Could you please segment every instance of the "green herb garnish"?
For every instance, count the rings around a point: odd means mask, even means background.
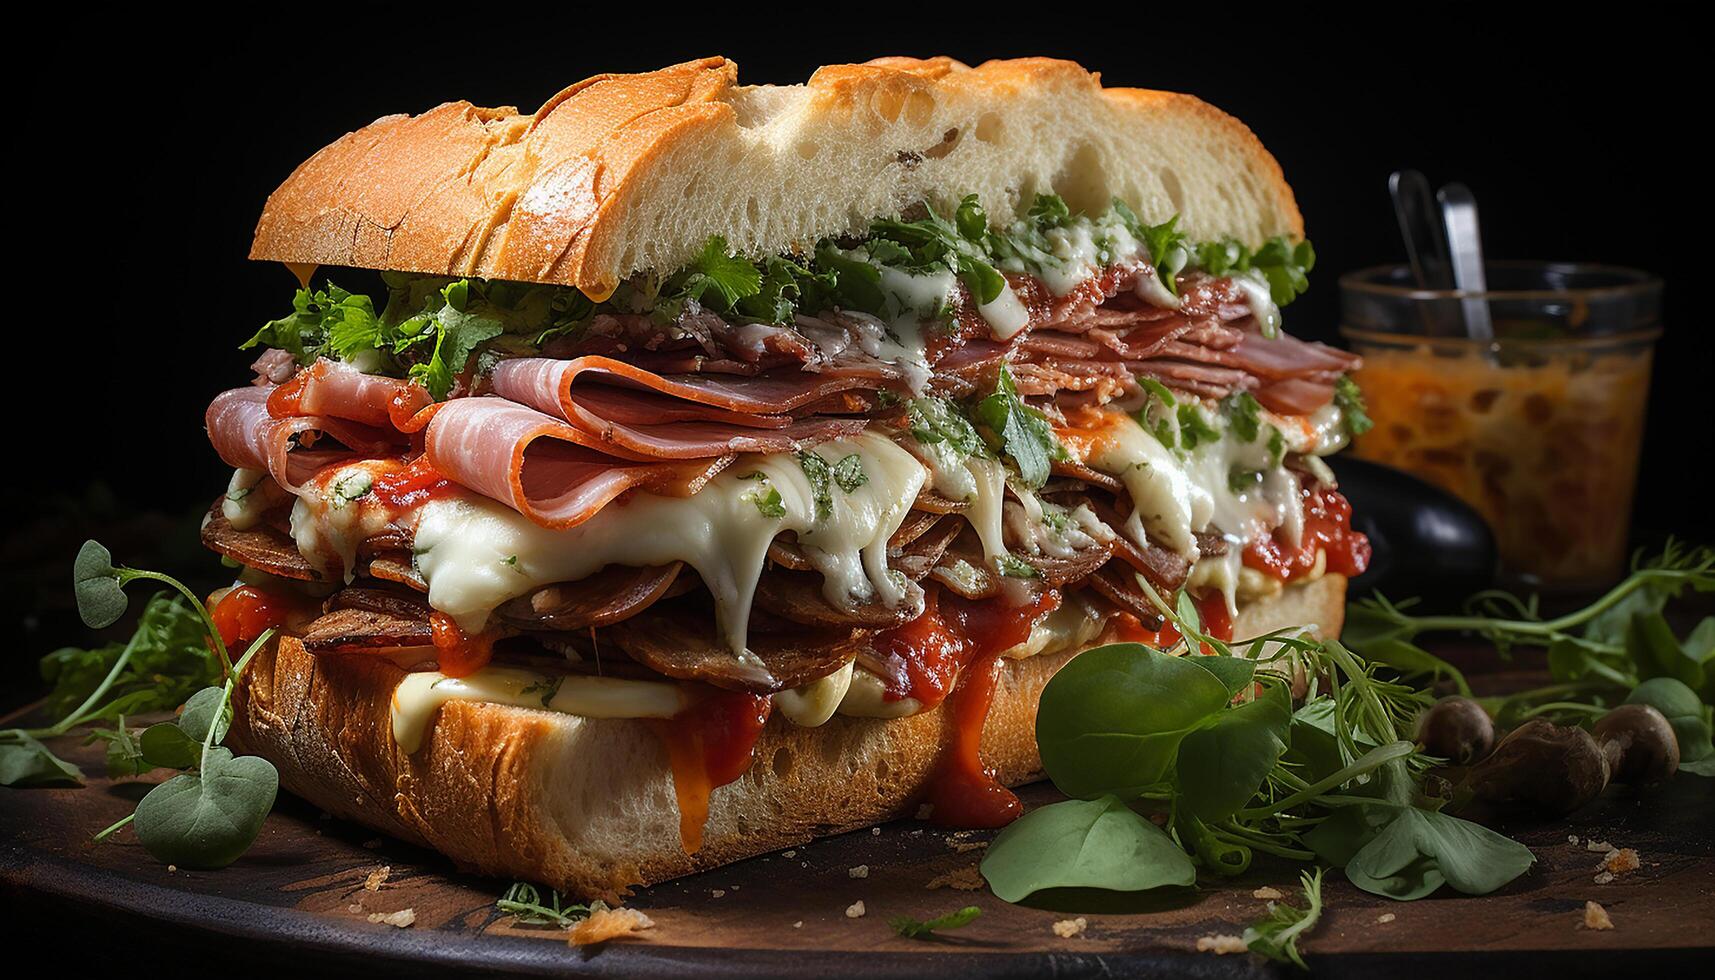
[[[981,909],[975,906],[968,906],[961,909],[924,921],[920,921],[904,916],[890,918],[889,925],[902,937],[919,939],[930,938],[938,931],[961,928],[968,925],[981,915]]]
[[[1370,430],[1373,426],[1373,421],[1367,413],[1367,408],[1360,388],[1349,376],[1343,375],[1335,383],[1334,402],[1341,412],[1346,429],[1351,436],[1358,436]]]
[[[1003,365],[998,375],[995,391],[977,403],[973,412],[974,418],[991,432],[999,452],[1012,461],[1022,482],[1033,488],[1042,486],[1050,476],[1053,460],[1065,458],[1065,453],[1046,418],[1038,411],[1025,404],[1019,396],[1009,369]]]
[[[1271,901],[1267,916],[1248,928],[1243,937],[1250,951],[1279,962],[1291,963],[1304,970],[1308,970],[1298,945],[1299,939],[1313,930],[1320,920],[1323,904],[1321,890],[1324,870],[1318,867],[1314,873],[1302,872],[1300,878],[1305,904],[1302,908]]]

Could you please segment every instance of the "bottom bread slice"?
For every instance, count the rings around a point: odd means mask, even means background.
[[[645,885],[912,813],[933,773],[950,725],[939,709],[895,721],[837,716],[818,728],[798,728],[775,714],[757,742],[752,768],[740,779],[713,792],[701,850],[687,855],[680,845],[678,810],[665,750],[646,722],[603,720],[481,702],[451,701],[440,708],[422,748],[408,754],[394,742],[389,709],[402,671],[386,659],[356,655],[315,657],[290,636],[257,655],[240,685],[229,743],[239,752],[261,755],[277,765],[284,787],[334,815],[437,850],[468,870],[548,884],[572,895],[613,899],[631,886]],[[1010,787],[1041,778],[1034,725],[1039,695],[1054,673],[1079,650],[1006,662],[982,735],[982,757]],[[1343,616],[1346,579],[1328,575],[1241,608],[1234,634],[1242,638],[1286,626],[1315,625],[1320,635],[1337,635]]]

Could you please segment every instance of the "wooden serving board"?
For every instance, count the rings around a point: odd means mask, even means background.
[[[313,969],[421,976],[425,966],[489,973],[626,976],[860,974],[870,976],[1282,975],[1289,970],[1247,954],[1197,953],[1198,937],[1240,933],[1265,910],[1252,891],[1270,885],[1297,899],[1295,868],[1261,858],[1239,879],[1204,878],[1196,888],[1128,896],[1070,890],[1033,897],[1029,906],[1004,904],[982,889],[976,870],[991,832],[949,832],[908,820],[836,837],[640,891],[628,903],[653,917],[655,928],[596,948],[571,948],[560,931],[516,927],[492,905],[508,883],[459,873],[442,857],[330,818],[284,792],[254,847],[233,866],[216,872],[179,871],[154,863],[128,831],[98,844],[90,836],[128,813],[148,786],[102,779],[102,749],[65,738],[54,746],[92,776],[82,789],[0,790],[0,892],[18,934],[47,942],[69,963],[160,967],[172,948],[194,949],[197,962],[267,972]],[[1503,890],[1478,899],[1444,893],[1412,903],[1395,903],[1356,890],[1336,871],[1327,877],[1325,919],[1303,944],[1314,974],[1419,976],[1550,971],[1565,976],[1705,965],[1715,959],[1715,780],[1684,775],[1642,799],[1615,791],[1566,821],[1496,825],[1532,848],[1538,864]],[[975,923],[931,941],[900,939],[887,924],[891,916],[931,917],[968,905],[983,909]],[[1590,839],[1637,849],[1643,867],[1606,885],[1594,881],[1602,855],[1586,849]],[[1610,931],[1582,927],[1585,901],[1600,901],[1614,920]],[[368,915],[408,909],[416,916],[407,929],[369,922]],[[1052,924],[1082,915],[1088,927],[1074,939],[1056,936]],[[1058,798],[1051,787],[1038,784],[1021,794],[1032,807]],[[850,918],[848,908],[861,900],[865,914]]]

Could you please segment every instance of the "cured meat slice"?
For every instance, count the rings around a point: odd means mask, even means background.
[[[577,582],[550,585],[502,604],[494,613],[496,619],[521,629],[565,631],[608,625],[638,614],[666,595],[683,568],[683,563],[675,562],[666,566],[636,567],[613,565]]]
[[[538,525],[561,530],[588,520],[613,498],[633,488],[668,496],[690,496],[733,459],[731,455],[680,462],[616,458],[596,437],[536,410],[497,396],[458,398],[442,404],[427,428],[426,453],[432,467],[457,483],[509,505]]]
[[[315,581],[323,578],[310,562],[302,556],[292,538],[279,528],[264,524],[242,531],[233,527],[222,511],[223,497],[217,500],[202,524],[200,536],[204,546],[244,566],[261,570],[280,577],[302,581]]]
[[[412,381],[365,373],[345,363],[321,358],[273,391],[268,400],[269,412],[276,417],[301,416],[322,416],[350,420],[379,428],[391,427],[407,433],[421,428],[420,413],[435,403],[428,389]]]
[[[823,593],[821,576],[775,568],[760,577],[754,601],[762,609],[793,622],[814,626],[880,628],[896,627],[914,619],[923,612],[922,590],[913,582],[908,581],[904,598],[897,606],[890,608],[877,600],[846,610],[830,604]]]
[[[566,360],[521,357],[496,364],[491,380],[496,394],[560,419],[597,438],[599,446],[616,447],[621,455],[674,459],[702,458],[737,452],[785,452],[813,443],[856,434],[865,427],[862,419],[822,418],[791,420],[782,414],[850,389],[874,387],[869,373],[790,370],[771,372],[740,380],[706,375],[667,377],[609,357],[587,356]],[[675,421],[662,425],[621,421],[639,417],[629,408],[674,401]],[[731,421],[734,413],[769,417],[742,423]],[[620,420],[603,413],[603,408],[626,408]]]
[[[688,600],[657,604],[645,613],[607,628],[602,635],[633,659],[669,677],[702,681],[725,689],[770,694],[789,688],[798,687],[837,671],[854,658],[866,635],[864,630],[800,628],[780,633],[761,633],[753,630],[749,639],[750,658],[736,658],[715,627],[715,618],[706,603]]]
[[[260,386],[228,390],[216,396],[205,413],[205,425],[211,442],[220,458],[229,466],[267,471],[281,487],[293,492],[323,467],[358,459],[398,454],[404,441],[392,431],[329,416],[298,416],[277,419],[269,413],[268,401],[275,388]]]

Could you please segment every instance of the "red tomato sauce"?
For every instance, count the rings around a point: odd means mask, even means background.
[[[396,511],[403,512],[434,498],[457,492],[452,482],[433,468],[425,454],[397,469],[391,470],[375,478],[371,490],[374,499]]]
[[[241,585],[229,590],[210,611],[210,616],[226,647],[236,657],[239,652],[237,648],[254,640],[268,629],[283,626],[305,603],[301,598],[268,591],[252,585]]]
[[[980,758],[981,735],[1002,667],[1000,653],[1028,640],[1035,623],[1058,607],[1061,597],[1057,590],[1045,590],[1029,603],[1014,607],[1001,599],[969,600],[933,587],[927,590],[925,613],[915,621],[877,636],[873,648],[890,669],[882,675],[886,700],[915,699],[928,708],[945,703],[953,734],[944,747],[927,795],[937,824],[962,827],[998,827],[1008,824],[1023,812],[1016,795],[998,783]]]
[[[437,654],[438,670],[452,677],[469,676],[488,664],[492,658],[493,645],[497,636],[487,631],[472,636],[464,632],[451,617],[441,611],[434,611],[429,614],[433,641]]]
[[[1275,537],[1259,538],[1248,546],[1242,558],[1246,566],[1285,582],[1305,577],[1315,568],[1318,552],[1326,552],[1326,571],[1351,577],[1361,573],[1367,568],[1371,555],[1371,545],[1366,535],[1350,529],[1351,506],[1342,495],[1329,487],[1306,492],[1304,527],[1300,545],[1296,549]]]
[[[749,769],[757,741],[771,712],[772,701],[766,696],[717,689],[671,719],[652,722],[668,753],[680,816],[681,841],[686,854],[700,851],[712,790],[736,780]]]

